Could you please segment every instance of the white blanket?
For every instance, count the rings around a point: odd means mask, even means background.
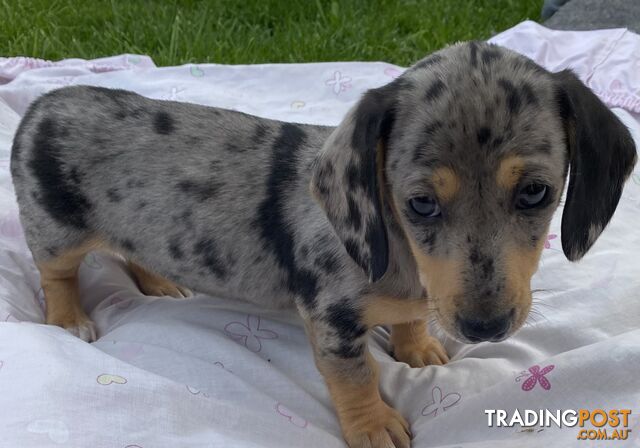
[[[43,325],[43,298],[35,268],[23,238],[8,167],[12,132],[29,103],[41,93],[63,85],[88,84],[129,89],[147,96],[219,106],[277,119],[335,125],[365,89],[383,85],[403,70],[387,63],[339,63],[231,66],[209,64],[159,68],[146,56],[124,55],[92,61],[68,60],[56,63],[26,58],[0,58],[0,447],[23,448],[55,446],[104,448],[199,447],[344,447],[338,424],[324,383],[314,366],[309,344],[296,314],[263,310],[243,303],[200,295],[186,300],[145,297],[138,290],[119,259],[91,253],[80,269],[82,302],[98,325],[99,341],[88,345],[57,327]],[[484,409],[524,409],[633,408],[629,440],[606,445],[640,447],[640,265],[640,172],[638,168],[624,191],[618,210],[606,231],[583,261],[571,265],[560,249],[560,210],[555,215],[533,288],[542,289],[529,324],[507,341],[469,346],[445,340],[452,361],[446,366],[412,369],[387,355],[388,335],[382,328],[372,334],[371,350],[380,363],[382,393],[412,424],[415,447],[591,446],[591,442],[577,441],[578,428],[488,428]],[[640,147],[640,123],[629,113],[640,114],[640,37],[625,30],[582,32],[553,32],[528,21],[492,39],[532,57],[552,71],[571,66],[612,107],[633,131]]]

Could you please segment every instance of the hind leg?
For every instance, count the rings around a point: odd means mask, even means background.
[[[59,326],[64,328],[74,335],[85,341],[90,342],[96,340],[96,332],[94,324],[81,307],[78,285],[78,268],[87,252],[95,247],[91,244],[86,244],[80,247],[69,250],[47,261],[36,263],[41,275],[41,284],[44,292],[46,304],[46,323]]]
[[[130,260],[128,260],[128,265],[129,269],[134,276],[141,292],[150,296],[170,296],[176,298],[183,298],[190,297],[194,294],[188,289],[178,285],[165,278],[147,270],[141,266]]]

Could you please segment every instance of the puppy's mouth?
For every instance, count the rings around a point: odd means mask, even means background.
[[[529,313],[530,304],[525,307],[519,306],[513,306],[505,312],[497,312],[483,318],[479,318],[477,313],[460,310],[448,310],[444,314],[437,304],[438,300],[433,300],[435,307],[436,323],[446,335],[459,342],[467,344],[477,344],[481,342],[500,342],[506,340],[522,327]]]

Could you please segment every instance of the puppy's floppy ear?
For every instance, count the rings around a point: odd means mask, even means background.
[[[351,109],[343,120],[326,141],[316,161],[312,175],[311,188],[312,193],[323,209],[350,256],[358,263],[367,274],[371,282],[379,280],[387,270],[389,254],[387,235],[381,204],[380,180],[377,172],[383,168],[377,165],[384,160],[384,147],[393,122],[395,90],[391,84],[377,89],[368,91],[359,102]]]
[[[618,204],[624,184],[633,169],[637,158],[634,142],[626,126],[569,70],[553,74],[559,85],[558,97],[561,115],[566,128],[570,169],[569,182],[561,229],[563,250],[567,258],[572,261],[579,260],[594,243],[610,220]]]

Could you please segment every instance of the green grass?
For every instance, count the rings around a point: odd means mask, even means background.
[[[123,53],[149,54],[158,65],[175,65],[190,62],[215,62],[232,64],[274,62],[304,62],[338,60],[383,60],[405,66],[446,44],[460,40],[487,38],[528,18],[538,20],[542,0],[363,0],[341,1],[317,0],[184,0],[180,1],[104,0],[0,0],[0,56],[28,56],[54,60],[71,57],[94,58]]]

